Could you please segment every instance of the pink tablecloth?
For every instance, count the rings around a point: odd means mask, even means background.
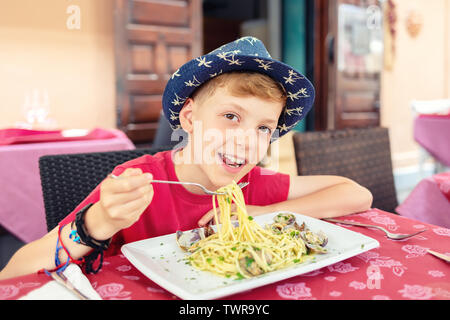
[[[274,299],[297,300],[310,299],[361,299],[365,300],[396,299],[415,299],[419,300],[440,299],[450,299],[450,264],[427,253],[427,248],[450,256],[450,229],[440,227],[423,223],[379,210],[373,209],[366,212],[341,218],[343,219],[382,226],[393,232],[408,233],[427,228],[426,232],[411,238],[399,241],[388,240],[380,230],[341,225],[356,232],[362,233],[379,241],[380,247],[348,259],[306,274],[230,296],[225,299],[249,300]],[[146,299],[178,299],[174,295],[158,286],[137,270],[123,255],[106,258],[103,269],[97,275],[88,275],[90,282],[103,299],[141,300]],[[0,281],[0,299],[17,299],[51,280],[44,274],[33,274],[31,275]]]
[[[438,161],[446,166],[450,166],[450,115],[420,115],[415,119],[414,126],[414,139]]]
[[[450,228],[450,173],[442,173],[423,179],[413,190],[404,201],[396,208],[396,212],[403,216],[448,228]]]
[[[0,146],[0,180],[2,185],[0,195],[0,224],[6,229],[24,242],[30,242],[43,236],[47,231],[44,206],[39,173],[38,161],[41,156],[55,154],[82,153],[134,149],[134,144],[128,139],[124,133],[118,130],[112,130],[96,129],[99,138],[95,140],[52,142],[17,144]]]

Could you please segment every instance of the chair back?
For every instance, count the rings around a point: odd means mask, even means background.
[[[154,154],[158,152],[170,149],[170,148],[159,147],[157,148],[139,149],[120,151],[115,151],[92,153],[67,154],[42,156],[39,160],[39,166],[44,203],[47,227],[49,232],[80,203],[84,200],[97,185],[117,166],[125,162],[147,154]]]
[[[388,129],[379,127],[370,128],[296,133],[293,138],[296,157],[298,175],[337,175],[349,178],[370,190],[373,196],[373,207],[394,213],[398,204],[397,200],[392,167]]]

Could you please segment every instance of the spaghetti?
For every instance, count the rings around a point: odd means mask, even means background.
[[[214,217],[217,228],[217,232],[195,243],[189,247],[188,251],[192,253],[187,259],[192,266],[200,270],[209,271],[224,277],[249,278],[264,273],[288,267],[295,264],[304,262],[312,257],[311,251],[301,236],[301,231],[295,228],[286,228],[286,224],[275,223],[264,228],[255,222],[252,217],[247,214],[242,189],[235,182],[218,190],[226,194],[217,196],[219,214],[216,208],[216,196],[213,196],[213,205]],[[232,216],[237,217],[238,226],[233,226]],[[232,213],[232,203],[236,204],[236,211]]]

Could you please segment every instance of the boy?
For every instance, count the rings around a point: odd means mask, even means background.
[[[120,179],[106,178],[88,197],[53,230],[42,238],[26,245],[17,251],[8,264],[0,273],[0,279],[27,274],[44,268],[48,270],[83,257],[97,257],[96,253],[117,254],[124,243],[205,226],[212,218],[212,198],[194,186],[151,183],[151,179],[194,182],[200,183],[210,190],[215,190],[232,182],[250,182],[243,190],[249,215],[255,215],[282,210],[297,212],[318,218],[338,216],[364,211],[370,208],[373,198],[367,189],[346,178],[333,176],[290,176],[262,169],[255,165],[261,161],[273,139],[286,133],[305,116],[312,106],[314,98],[314,88],[308,80],[293,68],[271,58],[261,41],[252,37],[244,37],[221,47],[208,54],[188,62],[173,74],[166,87],[163,97],[163,110],[173,128],[181,128],[187,132],[189,137],[187,145],[181,148],[135,159],[115,168],[112,173]],[[55,251],[56,243],[64,245],[64,250]],[[95,247],[94,256],[88,255]]]

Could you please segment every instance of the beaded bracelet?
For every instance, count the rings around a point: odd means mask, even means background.
[[[78,236],[77,231],[78,230],[73,229],[74,223],[76,221],[72,221],[71,226],[71,231],[69,235],[69,239],[71,239],[75,242],[79,244],[81,243],[80,237]]]

